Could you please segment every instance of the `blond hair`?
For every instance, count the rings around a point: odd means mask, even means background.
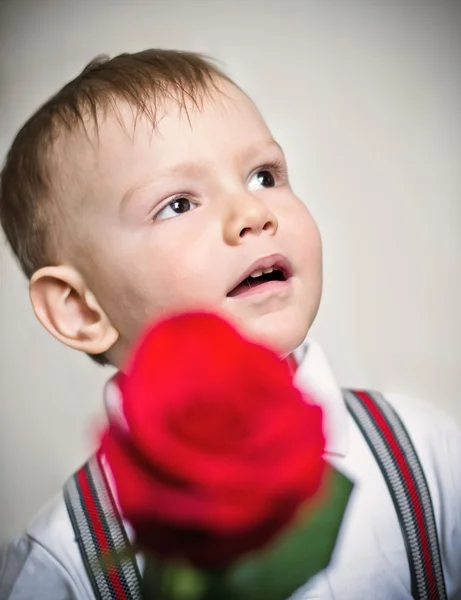
[[[97,128],[99,115],[110,109],[115,109],[116,100],[127,101],[138,114],[146,114],[155,123],[156,110],[165,99],[174,98],[184,110],[188,101],[199,104],[203,96],[217,89],[217,80],[230,80],[209,58],[196,53],[181,51],[151,49],[133,54],[124,53],[111,59],[105,56],[98,57],[89,63],[79,75],[67,84],[36,111],[18,132],[7,155],[0,177],[0,222],[10,245],[25,275],[30,278],[36,270],[56,263],[58,241],[53,231],[59,202],[54,185],[59,176],[59,158],[55,152],[57,140],[64,134],[73,132],[78,128],[85,130],[89,118]],[[102,356],[91,356],[101,365],[108,361]]]

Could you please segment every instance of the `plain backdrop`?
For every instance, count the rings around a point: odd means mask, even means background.
[[[386,392],[406,392],[439,405],[461,422],[461,279],[461,1],[389,0],[78,0],[0,0],[0,155],[4,155],[21,123],[48,97],[81,70],[93,56],[160,47],[201,51],[217,58],[232,77],[254,98],[287,153],[293,187],[309,206],[323,233],[325,264],[324,301],[312,333],[324,347],[342,385],[372,386]],[[29,305],[28,286],[0,235],[0,544],[19,531],[44,501],[57,492],[68,475],[79,466],[93,447],[95,427],[103,420],[101,389],[112,370],[97,367],[86,357],[64,347],[41,328]]]

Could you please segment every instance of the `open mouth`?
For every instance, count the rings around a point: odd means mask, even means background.
[[[238,296],[255,288],[258,288],[264,285],[264,289],[268,288],[267,284],[274,282],[286,282],[292,275],[292,271],[289,262],[283,257],[276,255],[277,256],[267,257],[255,262],[246,272],[237,284],[226,296],[231,297]],[[258,291],[263,291],[263,287]]]

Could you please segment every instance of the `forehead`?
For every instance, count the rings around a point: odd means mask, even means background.
[[[160,159],[166,147],[173,144],[177,150],[185,151],[192,146],[196,152],[210,143],[217,147],[240,142],[242,138],[256,140],[260,137],[269,137],[269,131],[257,108],[247,95],[230,83],[222,82],[218,91],[211,92],[196,103],[191,100],[182,105],[175,99],[164,100],[156,107],[154,124],[150,117],[138,111],[127,103],[122,101],[116,101],[115,110],[109,110],[98,124],[97,130],[90,126],[89,137],[92,143],[88,145],[89,155],[92,149],[100,167],[105,160],[116,161],[139,148],[141,150],[149,147]],[[84,145],[84,140],[80,139],[80,145]]]
[[[118,101],[114,110],[108,110],[95,129],[90,123],[87,136],[81,132],[72,136],[71,143],[60,149],[66,178],[81,199],[95,200],[116,194],[121,190],[153,176],[155,171],[172,169],[181,162],[214,163],[226,161],[249,152],[271,141],[272,137],[263,119],[253,102],[237,87],[227,82],[220,85],[220,90],[204,97],[198,104],[188,100],[183,107],[174,99],[165,100],[157,109],[154,123],[147,115],[137,112],[129,103]]]

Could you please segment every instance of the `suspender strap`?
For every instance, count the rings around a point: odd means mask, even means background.
[[[70,478],[64,487],[64,498],[82,558],[97,600],[141,600],[140,576],[133,550],[127,536],[119,513],[113,497],[99,456],[95,455]]]
[[[396,412],[380,393],[372,392],[344,390],[344,396],[348,408],[369,446],[382,472],[396,509],[406,548],[410,568],[412,597],[419,600],[443,600],[447,599],[432,502],[424,473],[410,438],[402,422]]]

